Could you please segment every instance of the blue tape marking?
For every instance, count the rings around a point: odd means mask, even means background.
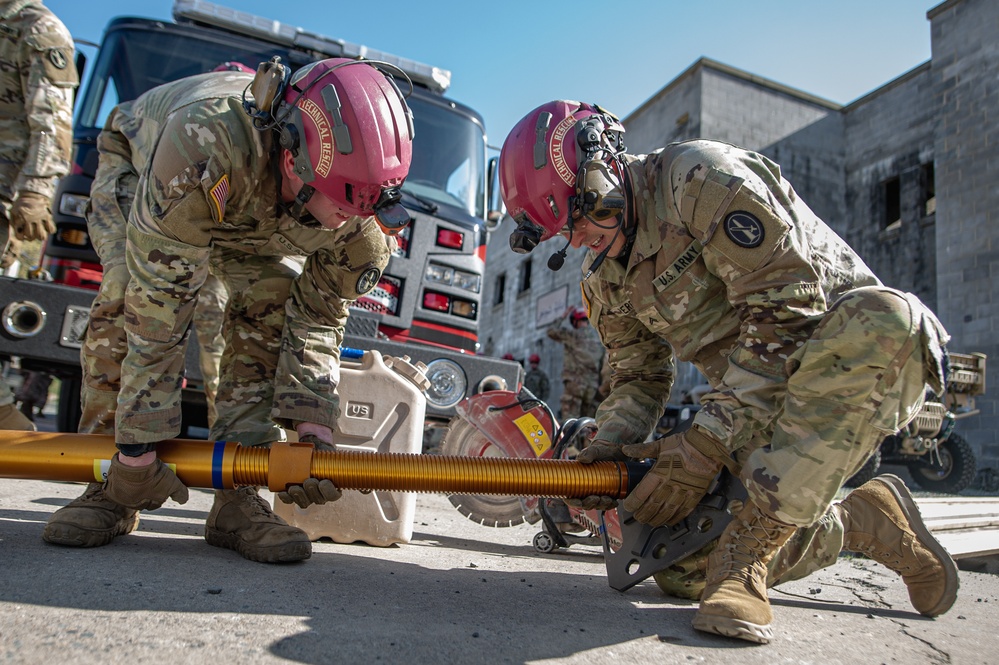
[[[349,347],[341,347],[340,350],[341,358],[356,360],[357,359],[361,359],[366,351]]]
[[[215,441],[214,446],[212,460],[212,483],[214,488],[219,489],[225,489],[223,484],[222,465],[226,441]]]

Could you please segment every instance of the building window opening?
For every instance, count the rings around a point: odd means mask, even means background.
[[[522,293],[530,290],[531,286],[532,266],[532,262],[530,259],[526,259],[521,265],[520,276],[520,293]]]
[[[901,224],[901,193],[900,180],[897,176],[888,180],[883,183],[884,216],[884,228],[887,230],[898,228]]]
[[[934,165],[933,162],[921,165],[920,172],[921,198],[921,205],[924,216],[930,216],[935,214],[936,207],[935,188],[935,180]]]
[[[504,301],[504,296],[506,285],[506,274],[504,273],[497,276],[495,284],[494,305],[501,305]]]

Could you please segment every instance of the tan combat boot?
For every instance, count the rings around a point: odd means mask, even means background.
[[[205,538],[210,545],[235,550],[245,558],[256,561],[273,563],[299,561],[309,558],[312,552],[311,543],[304,531],[289,525],[280,517],[274,514],[266,501],[260,497],[255,487],[244,487],[238,490],[217,490],[213,507],[206,523]]]
[[[942,545],[933,537],[924,523],[911,494],[901,479],[891,474],[883,474],[851,492],[838,506],[845,530],[843,550],[864,554],[887,567],[901,576],[908,589],[910,600],[914,608],[923,615],[933,617],[945,613],[955,602],[959,585],[957,566]]]
[[[795,531],[796,527],[779,522],[769,517],[750,502],[728,525],[708,558],[707,584],[692,625],[697,630],[764,644],[769,643],[773,636],[771,625],[773,617],[767,594],[767,564]]]
[[[51,515],[47,521],[42,537],[47,542],[59,545],[77,547],[93,547],[106,545],[118,536],[130,533],[137,528],[139,521],[139,513],[112,501],[104,495],[103,484],[90,483],[85,493]]]
[[[26,417],[14,404],[0,405],[0,430],[36,431],[36,427],[33,422]]]

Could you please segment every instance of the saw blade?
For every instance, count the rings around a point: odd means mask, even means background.
[[[457,510],[471,520],[486,526],[497,527],[507,527],[522,524],[526,519],[525,507],[521,498],[516,496],[492,495],[466,495],[462,494],[447,497]],[[505,453],[470,423],[465,420],[460,414],[450,420],[447,433],[441,446],[441,453],[445,455],[483,457],[508,457]]]

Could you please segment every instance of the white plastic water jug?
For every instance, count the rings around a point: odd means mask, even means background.
[[[340,397],[341,416],[334,432],[334,441],[340,450],[392,453],[421,453],[426,403],[425,389],[428,384],[422,364],[411,364],[408,358],[384,357],[377,351],[365,351],[358,360],[344,353],[341,359],[341,380],[337,390]],[[313,541],[325,537],[339,543],[363,542],[377,546],[388,546],[395,543],[408,543],[412,537],[416,498],[414,493],[375,491],[365,494],[357,490],[344,490],[341,500],[322,505],[313,505],[306,509],[274,499],[274,511],[292,525],[304,530]]]

